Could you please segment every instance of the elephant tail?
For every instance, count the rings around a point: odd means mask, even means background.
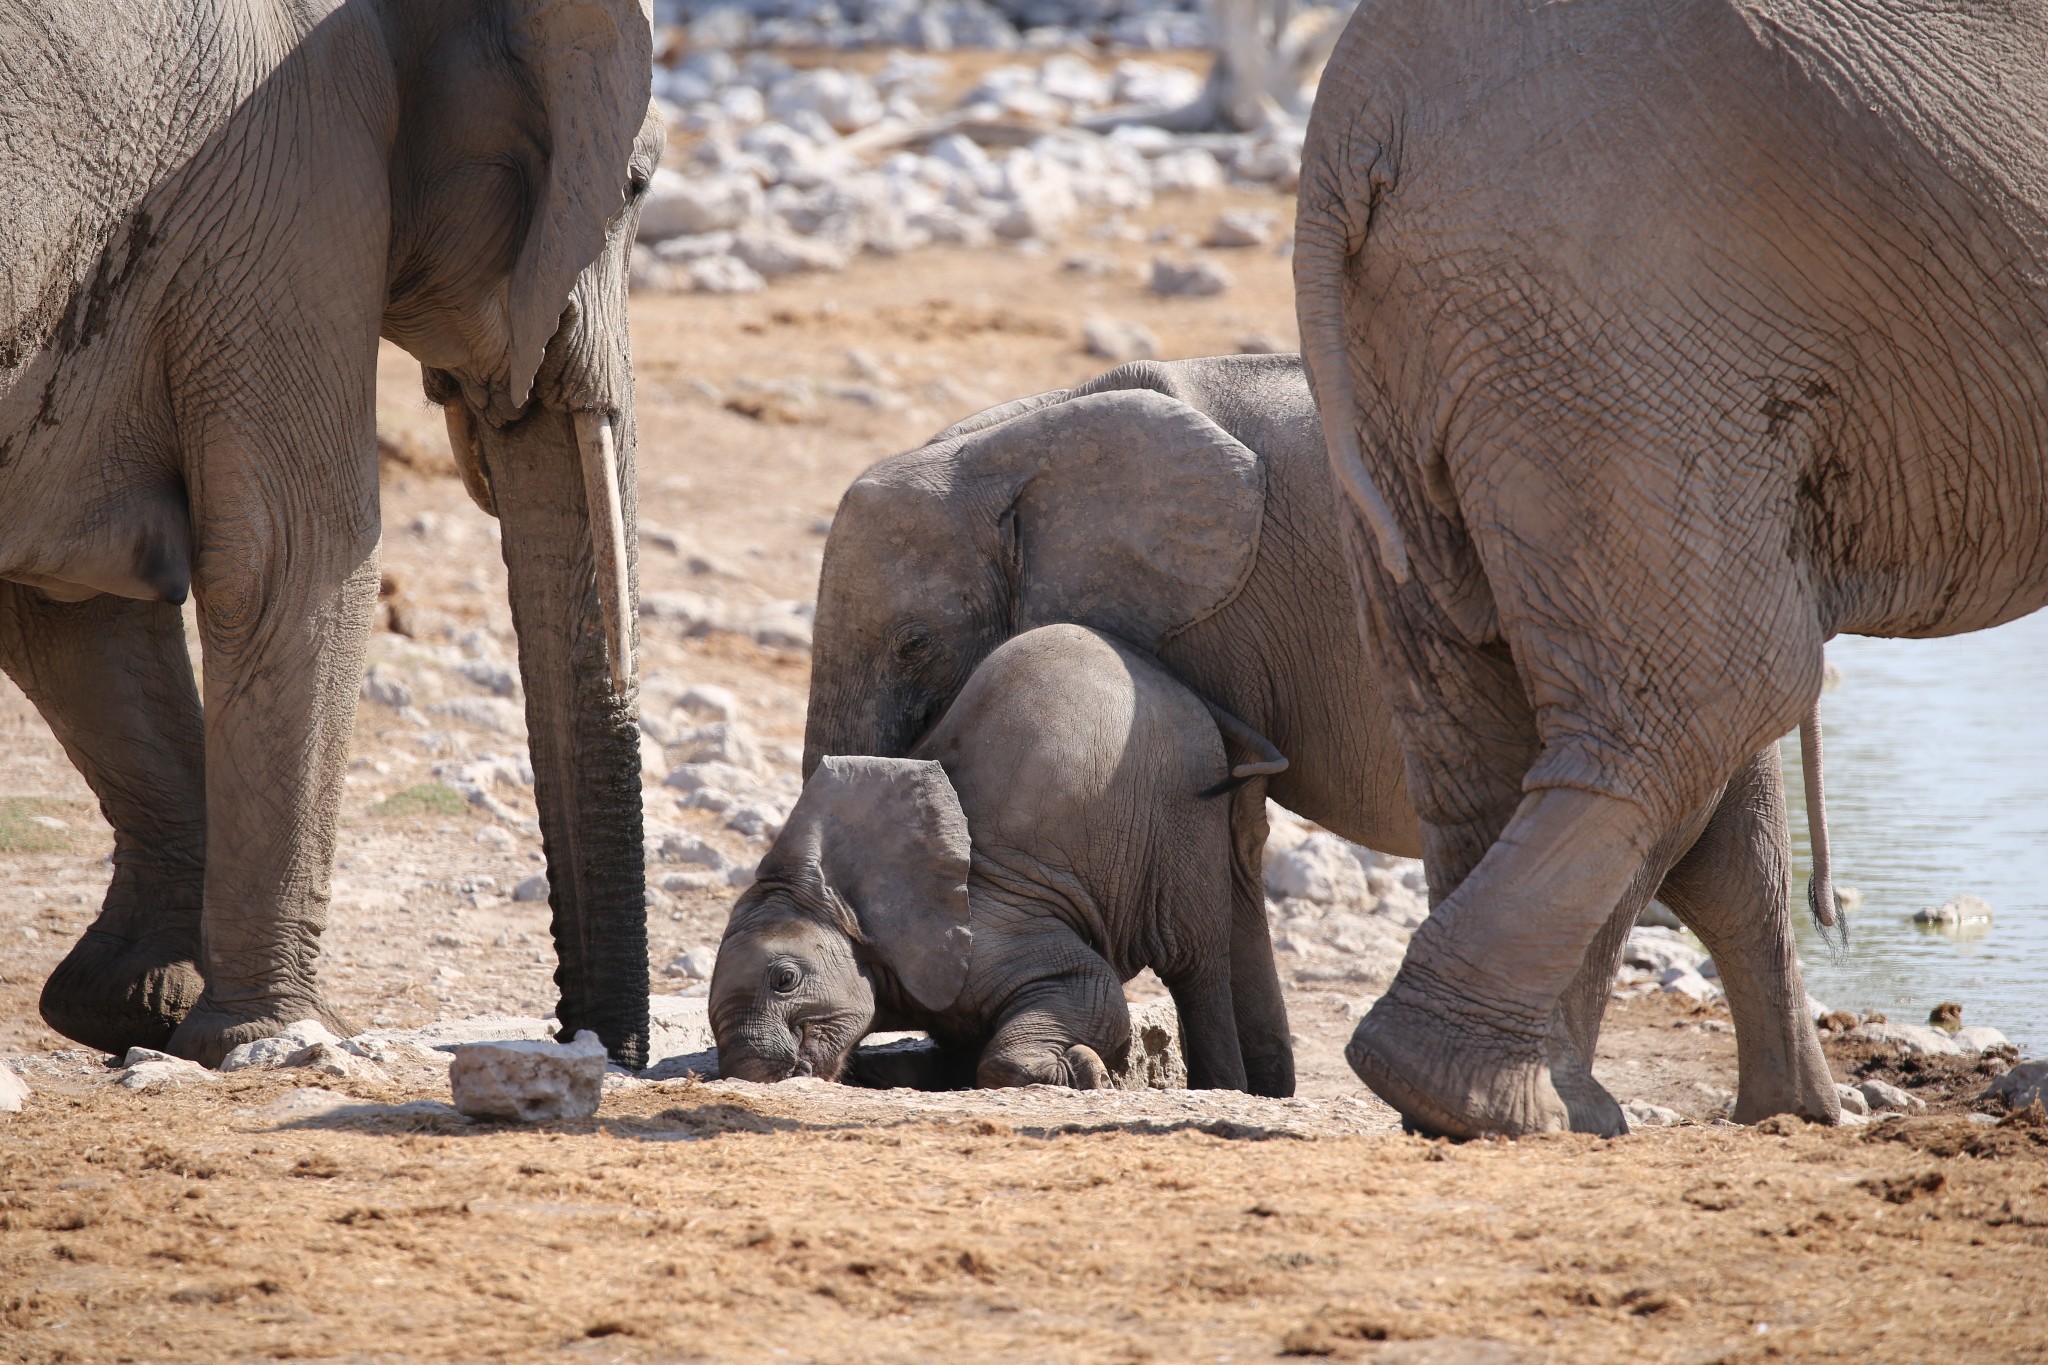
[[[1254,780],[1275,775],[1288,769],[1289,761],[1272,743],[1241,719],[1205,698],[1201,698],[1217,724],[1231,763],[1229,774],[1221,781],[1197,793],[1197,797],[1203,799],[1225,795]],[[1239,755],[1250,755],[1238,762]]]
[[[1846,950],[1848,937],[1847,921],[1841,916],[1833,887],[1824,790],[1819,702],[1817,697],[1799,726],[1805,801],[1812,867],[1807,889],[1808,908],[1825,941],[1837,954]]]
[[[1345,176],[1323,154],[1305,162],[1299,203],[1294,262],[1298,319],[1303,356],[1315,394],[1332,473],[1373,534],[1382,566],[1397,585],[1409,577],[1409,557],[1403,533],[1365,464],[1360,443],[1344,306],[1347,264],[1364,247],[1365,231],[1353,228],[1354,214],[1346,199]]]

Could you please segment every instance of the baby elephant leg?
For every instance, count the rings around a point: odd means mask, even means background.
[[[976,1075],[977,1085],[990,1088],[1045,1084],[1081,1089],[1108,1089],[1113,1083],[1107,1060],[1120,1062],[1128,1055],[1130,1035],[1129,1018],[1121,986],[1107,964],[1098,960],[1093,966],[1034,983],[1010,1002],[981,1056]]]
[[[1265,812],[1265,782],[1254,782],[1234,793],[1231,825],[1233,842],[1229,981],[1247,1089],[1257,1095],[1291,1098],[1295,1090],[1295,1069],[1290,1030],[1282,988],[1275,963],[1263,892],[1262,861],[1268,828]]]
[[[1167,981],[1179,1015],[1182,1038],[1186,1051],[1189,1089],[1247,1090],[1246,1065],[1241,1051],[1227,963],[1218,963],[1201,975]]]

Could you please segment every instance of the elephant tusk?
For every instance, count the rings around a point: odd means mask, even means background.
[[[614,431],[609,415],[581,409],[573,414],[587,503],[594,570],[608,652],[613,696],[623,699],[633,670],[630,650],[631,626],[627,555]]]
[[[488,515],[497,517],[494,494],[482,464],[480,445],[468,409],[458,397],[441,406],[451,452],[463,485],[476,504]]]

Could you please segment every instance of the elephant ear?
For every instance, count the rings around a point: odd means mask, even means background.
[[[776,848],[814,863],[824,885],[853,912],[863,945],[921,1007],[938,1012],[952,1006],[965,981],[972,941],[967,885],[971,844],[966,818],[950,781],[937,761],[874,757],[824,757],[793,808]],[[784,869],[763,866],[762,875],[789,875]]]
[[[1080,397],[1025,413],[967,438],[961,455],[981,468],[1004,470],[1017,481],[1013,504],[1017,555],[1016,630],[1056,623],[1086,624],[1151,651],[1226,604],[1242,589],[1255,562],[1266,494],[1266,463],[1204,414],[1178,400],[1150,390],[1119,390]]]
[[[577,275],[602,253],[610,220],[624,208],[630,153],[650,99],[652,59],[651,16],[640,0],[506,0],[507,43],[545,110],[545,148],[539,183],[534,187],[527,232],[507,287],[508,388],[515,404],[524,405],[548,342],[556,331]]]

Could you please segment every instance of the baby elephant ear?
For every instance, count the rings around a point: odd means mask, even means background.
[[[968,894],[970,840],[966,818],[951,783],[937,761],[840,756],[823,758],[792,810],[783,841],[794,847],[815,847],[822,881],[853,910],[865,946],[920,1006],[936,1011],[951,1007],[964,984],[972,946]]]

